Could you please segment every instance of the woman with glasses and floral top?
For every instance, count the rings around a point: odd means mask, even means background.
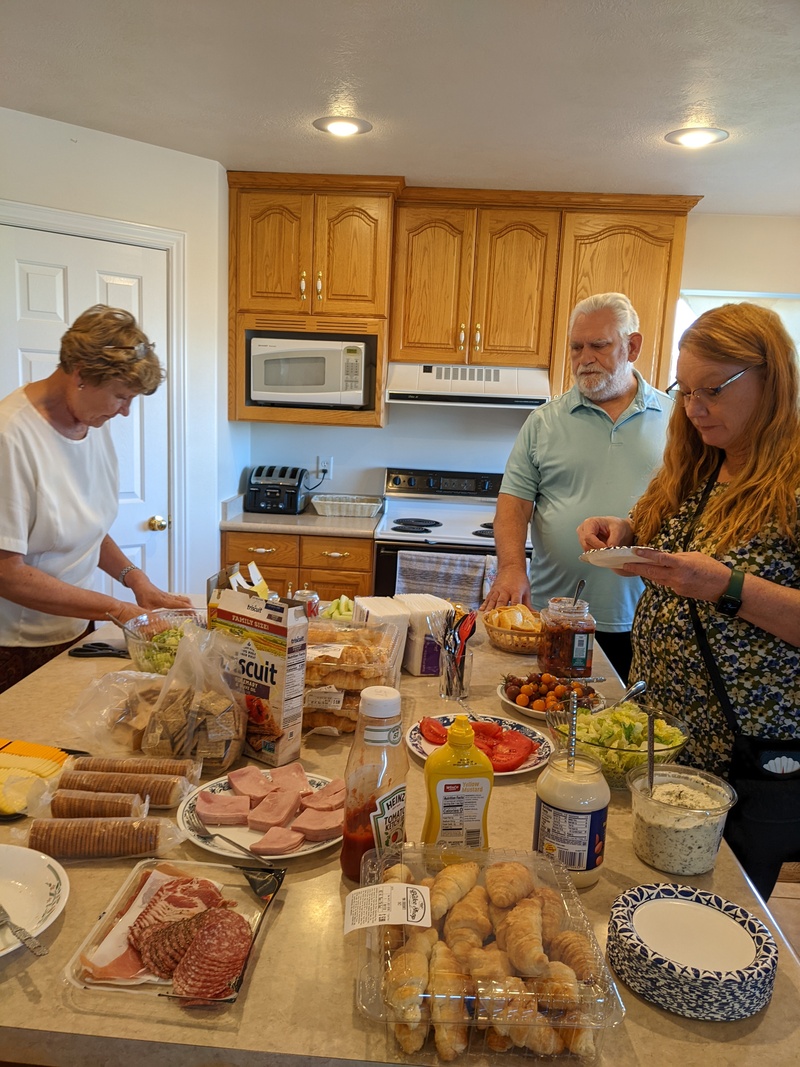
[[[633,657],[631,677],[647,681],[648,704],[686,720],[692,735],[680,761],[730,779],[740,797],[727,818],[726,838],[762,896],[767,899],[783,862],[800,860],[800,521],[800,392],[796,350],[778,315],[748,302],[715,308],[700,316],[681,336],[676,383],[669,391],[675,398],[663,463],[628,518],[594,517],[583,522],[577,532],[584,550],[633,545],[640,560],[620,567],[619,574],[640,576],[646,582],[632,629]]]
[[[0,692],[4,690],[68,647],[87,630],[87,622],[112,616],[124,622],[151,608],[189,605],[188,598],[160,591],[127,557],[107,533],[118,511],[118,465],[108,423],[117,415],[127,416],[135,396],[153,394],[163,379],[163,371],[150,343],[129,312],[98,304],[81,314],[62,337],[59,366],[50,376],[21,387],[0,402]],[[136,605],[92,590],[97,567],[133,591]]]

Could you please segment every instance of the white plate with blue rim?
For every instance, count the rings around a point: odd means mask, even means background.
[[[691,1018],[713,1021],[733,1021],[751,1016],[767,1005],[772,995],[778,956],[777,946],[768,928],[755,915],[715,894],[678,884],[663,883],[637,886],[620,895],[613,903],[609,921],[607,947],[608,959],[617,975],[639,995],[667,1010]]]
[[[6,909],[14,923],[36,936],[49,927],[62,912],[69,896],[69,880],[65,870],[57,861],[45,854],[26,847],[2,844],[0,848],[0,901]],[[0,957],[21,948],[22,944],[4,923],[0,928]]]
[[[547,763],[552,752],[551,741],[541,732],[511,719],[493,716],[479,716],[480,720],[500,725],[505,730],[515,730],[531,740],[534,744],[533,750],[522,765],[510,771],[496,771],[495,773],[503,777],[520,774],[539,769]],[[406,744],[413,753],[424,760],[440,746],[429,742],[422,734],[419,721],[409,728],[406,734]],[[446,729],[453,725],[456,715],[430,715]],[[464,715],[464,711],[457,713]]]

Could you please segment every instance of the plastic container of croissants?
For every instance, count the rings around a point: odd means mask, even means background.
[[[600,1055],[605,1033],[623,1019],[624,1007],[572,881],[563,865],[540,853],[506,850],[448,850],[433,846],[407,845],[395,852],[367,852],[362,862],[361,885],[392,881],[429,886],[432,926],[375,926],[362,931],[357,999],[360,1012],[387,1027],[387,1039],[401,1053],[434,1052],[443,1063],[479,1054],[485,1062],[507,1062],[505,1052],[594,1062]]]

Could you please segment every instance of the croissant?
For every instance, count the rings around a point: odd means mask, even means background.
[[[542,903],[542,938],[546,951],[555,936],[559,933],[565,915],[563,902],[560,894],[550,887],[540,886],[530,895],[536,897]]]
[[[475,1019],[479,1028],[488,1030],[486,1037],[486,1045],[493,1051],[506,1051],[514,1044],[509,1037],[500,1033],[490,1022],[493,1015],[502,1009],[505,1003],[503,999],[507,980],[512,974],[512,969],[506,953],[497,947],[498,943],[494,942],[482,948],[472,949],[467,956],[467,966],[475,986],[476,998],[476,1008]]]
[[[469,1039],[467,1021],[468,1017],[464,998],[472,993],[471,979],[462,971],[456,958],[444,942],[440,941],[434,945],[431,956],[428,988],[430,1008],[437,1052],[441,1060],[451,1061],[467,1048]]]
[[[524,1046],[528,1029],[536,1017],[537,1005],[535,994],[530,992],[521,978],[512,975],[492,982],[492,1000],[485,1005],[491,1017],[492,1028],[501,1039],[506,1039],[506,1048],[510,1047],[509,1042],[520,1047]]]
[[[470,949],[481,948],[485,939],[492,932],[492,925],[489,917],[487,892],[483,886],[475,885],[463,898],[452,906],[446,916],[443,928],[443,938],[461,964],[465,966],[465,958]]]
[[[392,953],[389,964],[384,973],[382,982],[384,999],[395,1021],[414,1024],[419,1023],[422,1018],[421,1005],[429,978],[429,960],[431,955],[433,940],[437,937],[436,931],[416,932],[410,936],[406,944]]]
[[[420,1051],[424,1044],[428,1034],[430,1025],[430,1012],[426,1001],[421,1006],[422,1015],[419,1023],[412,1024],[406,1023],[394,1023],[393,1027],[396,1039],[402,1050],[409,1055]]]
[[[534,976],[541,974],[549,960],[544,952],[542,940],[542,904],[537,898],[526,897],[517,904],[503,921],[505,945],[511,963],[520,974]]]
[[[573,1054],[583,1058],[590,1059],[595,1056],[595,1038],[593,1029],[581,1024],[585,1022],[579,1011],[571,1011],[563,1016],[563,1024],[558,1031],[567,1049]]]
[[[513,905],[507,908],[502,908],[492,903],[490,898],[489,905],[489,913],[498,946],[502,949],[505,949],[505,921],[510,913],[513,909]]]
[[[405,863],[397,863],[386,869],[383,874],[382,881],[385,883],[405,883],[414,884],[415,880],[412,870]]]
[[[491,863],[485,870],[485,882],[490,901],[499,907],[510,907],[531,893],[535,886],[533,877],[529,869],[523,863],[515,861]]]
[[[581,997],[580,988],[574,971],[564,963],[557,961],[550,961],[543,970],[542,974],[528,981],[529,987],[536,993],[539,1004],[548,1010],[566,1010],[576,1007],[580,1002]]]
[[[566,930],[558,934],[551,940],[549,948],[550,958],[565,963],[573,970],[580,981],[589,981],[594,979],[595,959],[595,954],[591,943],[586,935],[576,931]]]
[[[479,871],[479,866],[475,861],[445,866],[436,876],[430,893],[432,917],[436,919],[441,918],[446,911],[466,895],[477,883]]]

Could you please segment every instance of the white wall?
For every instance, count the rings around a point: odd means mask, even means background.
[[[236,491],[239,471],[249,460],[249,426],[227,423],[226,347],[227,343],[227,183],[224,171],[217,162],[5,109],[0,109],[0,198],[177,231],[186,234],[185,293],[187,473],[188,572],[191,591],[204,591],[206,577],[217,568],[219,556],[219,501]]]

